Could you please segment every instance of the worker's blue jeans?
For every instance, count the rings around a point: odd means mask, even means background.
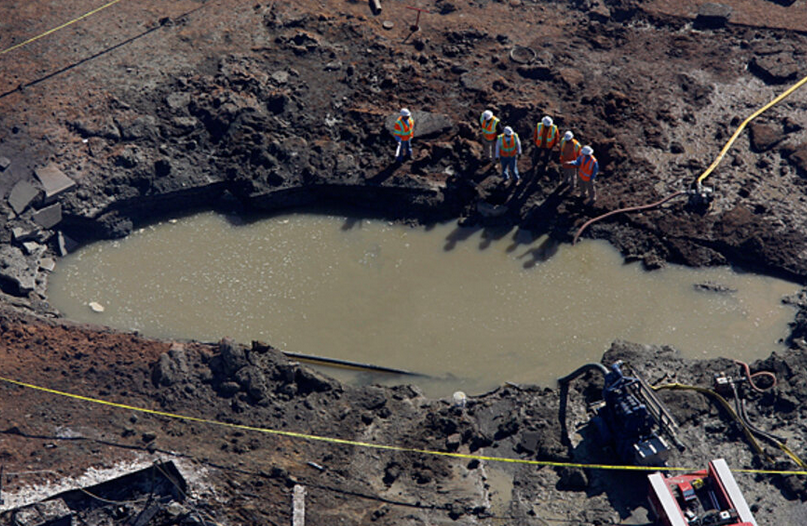
[[[517,166],[517,156],[507,157],[501,155],[500,160],[502,167],[502,176],[505,180],[509,180],[509,175],[511,172],[516,180],[520,179],[520,177]]]
[[[397,153],[396,160],[400,161],[407,157],[412,157],[412,153],[411,140],[398,140],[399,145],[397,149]]]

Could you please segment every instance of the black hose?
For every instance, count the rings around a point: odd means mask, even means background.
[[[567,383],[586,372],[590,370],[597,370],[603,374],[603,376],[607,375],[609,371],[605,366],[599,363],[589,363],[580,367],[568,375],[558,379],[558,383],[562,385]]]

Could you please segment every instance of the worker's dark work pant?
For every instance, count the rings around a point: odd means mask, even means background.
[[[402,161],[406,157],[412,157],[412,153],[411,140],[400,140],[396,152],[396,161]]]
[[[546,172],[553,153],[555,149],[545,148],[540,148],[536,147],[534,151],[533,157],[536,174],[540,170]]]

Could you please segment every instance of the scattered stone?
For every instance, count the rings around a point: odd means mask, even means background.
[[[48,272],[52,272],[56,267],[56,263],[54,259],[49,257],[45,257],[40,260],[39,264],[39,268]]]
[[[61,203],[57,203],[35,212],[32,217],[33,221],[42,227],[42,228],[49,229],[61,222],[62,218],[62,210]]]
[[[699,29],[713,29],[725,27],[732,13],[732,7],[724,4],[708,2],[701,5],[695,20],[694,26]]]
[[[530,454],[535,454],[538,449],[538,444],[540,440],[540,433],[532,431],[528,431],[523,433],[522,433],[520,442],[519,443],[519,449],[524,451]]]
[[[474,72],[469,72],[461,75],[460,80],[461,85],[467,90],[474,91],[483,92],[489,89],[490,84],[484,76]]]
[[[792,52],[788,51],[765,56],[758,56],[753,59],[749,65],[750,71],[766,82],[772,84],[781,84],[792,80],[797,77],[800,67]]]
[[[144,432],[142,435],[142,439],[144,443],[147,443],[152,442],[157,438],[157,434],[154,432]]]
[[[289,73],[285,71],[275,71],[271,76],[272,80],[279,84],[284,84],[288,82],[289,78]]]
[[[11,162],[10,158],[0,156],[0,171],[4,171],[10,166]]]
[[[29,241],[22,243],[23,247],[27,255],[35,255],[40,256],[46,249],[46,247],[40,244],[33,241]]]
[[[20,214],[35,200],[39,197],[41,190],[35,187],[33,184],[26,180],[21,180],[15,184],[10,193],[8,199],[9,204],[16,214]]]
[[[571,88],[575,88],[581,85],[585,79],[584,74],[579,70],[575,68],[561,68],[558,72],[559,77],[567,86]]]
[[[325,72],[326,71],[336,71],[340,70],[343,66],[343,63],[340,61],[331,61],[333,62],[328,62],[324,67]]]
[[[807,177],[807,143],[799,145],[789,156],[788,159],[792,164],[796,166],[799,171],[802,177]]]
[[[51,203],[60,195],[74,188],[77,184],[62,172],[55,164],[52,163],[42,168],[38,168],[33,171],[42,185],[45,193],[45,204]]]
[[[172,111],[177,111],[181,110],[185,108],[189,105],[191,98],[190,93],[184,92],[174,92],[166,97],[166,103]]]
[[[752,150],[756,152],[763,152],[768,150],[784,139],[785,135],[783,131],[773,126],[759,123],[751,123],[749,127],[751,146]]]
[[[105,307],[99,303],[94,301],[88,303],[89,308],[94,312],[99,313],[101,313],[105,311]]]
[[[34,240],[39,238],[39,230],[36,228],[27,228],[20,226],[12,228],[12,234],[15,241],[22,242]]]
[[[394,23],[391,21],[385,21],[382,23],[382,27],[387,30],[390,30],[394,28]]]

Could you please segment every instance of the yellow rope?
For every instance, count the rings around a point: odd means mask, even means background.
[[[617,465],[572,463],[508,458],[428,450],[349,440],[302,433],[249,426],[166,412],[132,406],[60,391],[6,378],[0,376],[0,381],[15,385],[77,400],[122,409],[186,421],[250,431],[335,444],[400,452],[465,459],[522,464],[538,466],[563,467],[590,469],[633,471],[696,471],[696,468]],[[738,473],[780,475],[807,475],[807,470],[796,471],[743,469],[732,469]]]
[[[63,24],[38,35],[18,44],[12,46],[4,50],[0,51],[0,55],[3,55],[11,51],[15,50],[69,26],[105,9],[121,1],[122,0],[112,0],[112,1]]]

